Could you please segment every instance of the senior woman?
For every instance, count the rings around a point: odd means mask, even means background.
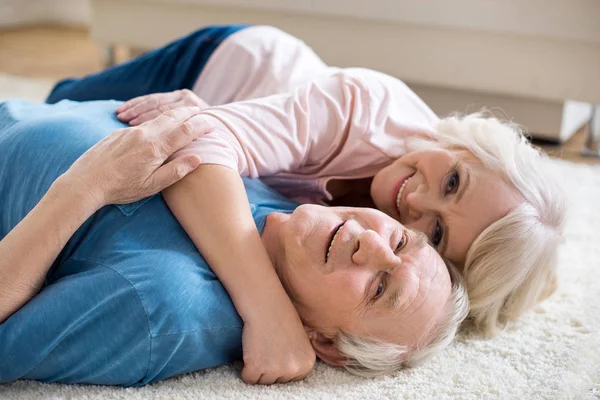
[[[216,270],[221,265],[247,270],[244,261],[254,259],[251,289],[225,277],[223,281],[236,304],[259,303],[270,309],[280,303],[260,295],[275,289],[270,284],[268,259],[259,246],[248,212],[235,214],[235,224],[220,226],[221,233],[208,238],[207,232],[197,229],[198,221],[209,221],[229,209],[241,209],[244,195],[240,176],[260,177],[283,193],[301,201],[351,205],[374,205],[405,225],[424,232],[440,254],[458,266],[466,280],[471,303],[471,320],[480,333],[490,335],[552,292],[555,282],[556,248],[560,242],[564,210],[564,198],[544,169],[545,159],[514,126],[477,115],[440,119],[400,80],[371,70],[329,68],[302,42],[272,27],[227,26],[206,28],[115,68],[78,80],[65,80],[48,96],[49,103],[64,98],[80,100],[101,98],[132,99],[116,110],[120,120],[136,125],[164,110],[184,104],[206,105],[192,91],[209,104],[228,104],[209,108],[198,117],[215,123],[216,131],[195,141],[179,154],[196,154],[212,166],[203,166],[164,192],[168,205]],[[272,310],[253,326],[276,326],[283,313]],[[220,246],[219,236],[238,237],[233,250]]]
[[[112,113],[117,102],[61,103],[53,106],[11,101],[0,104],[0,204],[0,382],[31,378],[49,382],[139,385],[241,358],[242,321],[222,285],[158,194],[148,197],[198,167],[196,156],[183,156],[161,165],[170,154],[213,127],[193,117],[199,108],[178,108],[138,128],[123,129]],[[423,361],[450,343],[469,306],[458,273],[448,268],[423,235],[410,230],[377,210],[296,205],[258,181],[245,181],[252,215],[276,272],[298,312],[312,347],[302,351],[322,360],[365,376],[383,373]],[[298,375],[282,376],[280,371],[267,372],[256,381],[263,383],[303,378],[306,366],[291,365]]]

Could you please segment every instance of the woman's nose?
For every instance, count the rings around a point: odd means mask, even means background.
[[[358,235],[356,239],[356,249],[352,256],[353,263],[358,266],[369,267],[379,269],[396,264],[398,259],[387,242],[376,232],[372,230],[365,230]]]
[[[420,218],[423,214],[429,213],[433,211],[434,205],[431,196],[431,192],[425,192],[418,190],[419,188],[411,193],[407,194],[406,199],[407,207],[408,205],[409,216],[412,220],[416,220]]]

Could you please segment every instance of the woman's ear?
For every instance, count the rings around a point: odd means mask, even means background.
[[[344,365],[348,362],[348,358],[337,349],[333,340],[314,330],[305,326],[306,332],[316,354],[321,360],[330,365],[339,367]]]

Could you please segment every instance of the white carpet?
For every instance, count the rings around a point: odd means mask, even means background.
[[[490,341],[460,340],[439,357],[419,368],[376,379],[359,379],[339,370],[319,364],[308,378],[302,382],[265,387],[245,385],[239,378],[240,365],[224,366],[175,378],[140,388],[120,388],[47,384],[25,381],[0,386],[0,399],[62,398],[67,399],[243,399],[438,399],[577,399],[600,398],[600,168],[556,161],[553,166],[554,173],[564,183],[571,205],[566,232],[566,244],[560,251],[560,285],[557,293],[524,318],[515,328]],[[31,100],[42,100],[49,87],[48,82],[17,79],[0,75],[0,99],[22,95]]]

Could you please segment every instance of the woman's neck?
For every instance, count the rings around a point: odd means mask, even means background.
[[[342,206],[365,207],[374,207],[374,204],[371,198],[370,189],[372,177],[368,178],[356,179],[349,180],[333,179],[327,183],[327,189],[333,198],[328,204],[331,206]]]

